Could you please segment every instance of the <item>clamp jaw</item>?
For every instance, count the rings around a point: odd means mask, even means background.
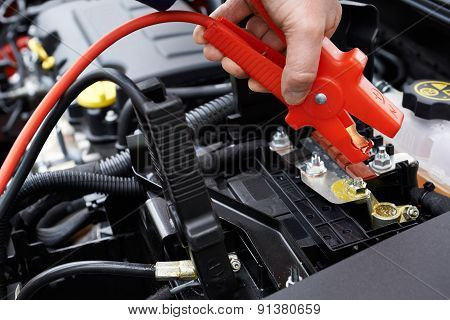
[[[296,130],[306,126],[312,126],[317,130],[349,159],[354,164],[368,159],[373,143],[359,135],[356,130],[352,115],[389,137],[394,137],[400,128],[403,120],[403,114],[368,80],[362,75],[367,61],[367,57],[359,48],[348,52],[341,52],[328,38],[324,38],[317,77],[307,98],[300,105],[290,105],[285,102],[281,90],[282,73],[286,63],[286,57],[257,38],[224,18],[218,18],[206,28],[204,36],[206,40],[239,65],[248,75],[256,80],[287,106],[289,111],[285,121]],[[260,0],[253,0],[254,7],[282,40],[286,43],[283,33],[270,19]]]

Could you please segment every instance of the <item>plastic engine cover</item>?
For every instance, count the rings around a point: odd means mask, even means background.
[[[159,77],[168,85],[187,84],[201,80],[205,78],[212,79],[223,74],[217,64],[205,60],[202,53],[202,47],[195,44],[192,38],[193,26],[185,23],[170,23],[151,27],[138,31],[121,40],[106,51],[96,61],[97,65],[104,67],[113,67],[124,72],[135,81],[140,81],[153,76]],[[59,72],[64,73],[73,63],[88,47],[102,36],[123,23],[133,18],[157,11],[134,0],[101,0],[99,1],[70,1],[50,8],[39,14],[36,18],[37,31],[40,37],[45,38],[49,33],[53,33],[60,41],[53,54],[59,64],[65,61]],[[178,0],[170,9],[192,11],[191,7]],[[88,70],[95,68],[95,64],[91,64]]]

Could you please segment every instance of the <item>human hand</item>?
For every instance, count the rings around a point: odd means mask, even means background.
[[[293,105],[301,103],[309,92],[317,74],[323,38],[332,36],[340,22],[342,10],[340,3],[336,0],[262,0],[263,4],[274,22],[279,26],[286,36],[287,48],[277,36],[275,32],[269,28],[262,18],[256,15],[249,19],[246,29],[276,50],[286,52],[286,66],[283,71],[282,82],[282,90],[283,96],[287,103]],[[207,59],[213,61],[221,61],[223,69],[239,79],[249,78],[244,71],[230,59],[226,57],[217,49],[207,43],[203,36],[205,28],[198,26],[194,32],[194,38],[197,43],[205,45],[204,54]],[[238,23],[249,15],[258,13],[252,8],[252,0],[228,0],[211,14],[212,18],[222,16],[233,22]],[[268,92],[265,88],[253,79],[249,79],[249,89],[258,92]]]

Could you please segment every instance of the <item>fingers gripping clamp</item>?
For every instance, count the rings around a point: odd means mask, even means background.
[[[351,114],[391,138],[397,133],[403,120],[403,114],[374,86],[362,75],[367,61],[367,56],[357,48],[347,52],[340,51],[328,38],[324,38],[317,77],[308,96],[300,105],[288,105],[282,96],[281,83],[283,70],[286,64],[286,57],[252,35],[231,22],[223,18],[219,18],[207,27],[204,36],[206,40],[218,49],[226,56],[238,64],[249,76],[257,81],[280,100],[285,103],[289,110],[286,121],[291,127],[297,130],[305,126],[312,126],[317,130],[347,157],[351,161],[355,163],[366,160],[373,144],[357,134]],[[275,25],[271,21],[270,26]]]

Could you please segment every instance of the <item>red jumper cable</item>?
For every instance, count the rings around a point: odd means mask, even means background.
[[[323,44],[318,75],[311,92],[303,103],[295,106],[287,105],[289,111],[286,122],[295,129],[308,125],[315,128],[353,162],[359,162],[368,158],[368,150],[371,146],[370,142],[363,146],[356,146],[350,133],[354,125],[349,113],[375,128],[382,133],[392,137],[399,131],[403,117],[402,113],[379,92],[362,74],[367,58],[358,48],[345,53],[335,47],[329,39],[325,38]],[[103,51],[122,38],[133,32],[149,26],[171,22],[183,22],[201,25],[206,28],[205,39],[242,67],[248,75],[260,83],[282,101],[284,101],[281,92],[281,76],[285,63],[285,56],[234,24],[222,18],[216,20],[198,13],[170,11],[168,12],[154,13],[131,20],[104,36],[90,47],[58,81],[38,106],[20,133],[0,170],[0,194],[2,194],[19,163],[30,141],[49,112],[64,93],[89,64],[99,56]],[[254,0],[255,6],[271,27],[275,29],[279,36],[283,37],[282,33],[270,19],[259,0]]]

